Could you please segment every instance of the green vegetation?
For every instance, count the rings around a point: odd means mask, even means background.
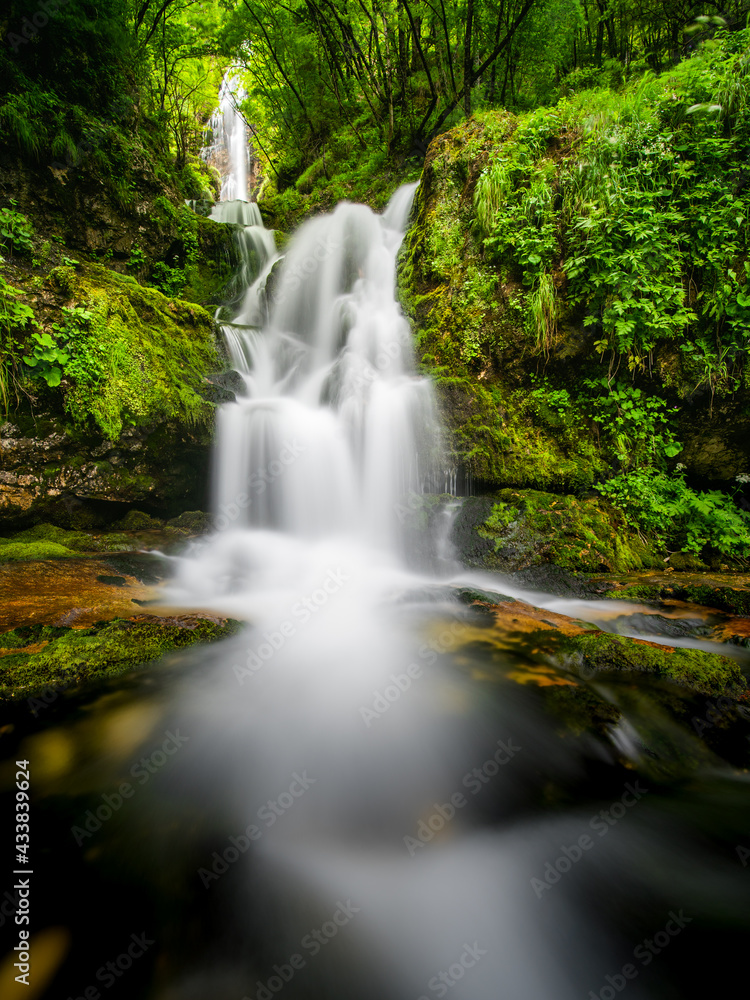
[[[118,619],[83,629],[26,626],[0,635],[0,648],[19,650],[0,656],[0,698],[26,698],[48,687],[66,688],[73,684],[103,679],[159,659],[171,650],[230,636],[238,631],[240,624],[232,620],[218,621],[197,617],[192,619],[175,621],[146,617],[142,620]],[[25,648],[44,644],[43,649],[24,652]]]
[[[43,523],[0,539],[0,563],[37,559],[62,558],[100,552],[118,552],[139,547],[140,541],[118,531],[94,534],[82,531],[67,530],[48,523]],[[144,530],[139,523],[132,526],[122,523],[121,530]],[[161,522],[156,522],[156,526],[161,526]],[[140,514],[134,510],[133,515]],[[139,515],[144,518],[148,515]]]
[[[715,654],[693,649],[661,647],[645,643],[637,643],[625,637],[600,633],[580,635],[570,642],[573,654],[587,671],[622,670],[634,672],[645,672],[674,682],[696,692],[711,696],[725,694],[737,697],[746,691],[746,683],[738,664],[731,659]]]
[[[623,511],[629,524],[645,536],[665,546],[700,555],[707,548],[733,556],[744,557],[750,554],[750,513],[737,507],[730,496],[719,491],[695,491],[687,485],[683,475],[670,476],[650,470],[622,474],[597,487],[608,500]]]
[[[548,562],[574,572],[627,572],[648,567],[663,566],[663,562],[635,531],[629,530],[621,514],[607,503],[594,499],[580,499],[535,491],[502,490],[493,497],[494,501],[489,517],[475,528],[479,535],[493,543],[494,551],[483,560],[488,566],[505,571],[513,571]]]
[[[423,366],[437,381],[452,434],[453,455],[484,484],[577,492],[593,486],[624,513],[628,526],[661,547],[702,556],[743,558],[750,553],[750,521],[726,490],[732,481],[746,482],[742,444],[714,459],[701,452],[700,437],[713,425],[724,440],[750,424],[747,353],[750,195],[743,168],[750,154],[749,31],[726,31],[714,22],[711,34],[687,59],[657,75],[643,67],[602,86],[603,76],[571,73],[556,104],[514,116],[502,111],[481,113],[432,142],[416,204],[416,220],[405,241],[399,272],[402,300],[415,325]],[[724,491],[695,482],[696,463]]]

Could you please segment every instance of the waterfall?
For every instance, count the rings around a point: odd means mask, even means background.
[[[257,570],[236,565],[238,547],[275,544],[279,550],[313,542],[369,548],[372,558],[390,558],[397,565],[404,553],[403,498],[428,489],[440,467],[440,427],[430,381],[416,374],[409,326],[395,297],[396,259],[417,185],[401,187],[381,217],[363,205],[345,204],[302,225],[283,259],[276,254],[272,234],[263,228],[256,205],[241,206],[253,224],[243,227],[246,289],[232,318],[222,326],[232,363],[244,379],[247,394],[219,409],[213,495],[218,534],[204,552],[195,576],[202,598],[222,602],[230,585],[236,601],[238,573],[257,597]],[[233,218],[237,202],[222,202],[216,217]],[[278,568],[281,555],[278,551],[272,560]]]
[[[254,941],[269,961],[257,967],[257,982],[243,986],[248,997],[268,1000],[288,965],[311,927],[342,928],[338,942],[305,972],[309,989],[321,996],[423,996],[440,970],[463,960],[473,971],[452,993],[453,1000],[572,998],[578,994],[558,976],[559,962],[581,970],[589,956],[588,944],[571,951],[545,922],[544,959],[526,942],[540,933],[526,872],[537,850],[520,831],[499,835],[482,826],[481,782],[470,796],[466,783],[477,764],[493,776],[493,800],[507,810],[530,772],[557,766],[521,707],[508,700],[491,720],[468,679],[450,666],[450,653],[470,625],[434,579],[408,570],[403,520],[404,500],[452,477],[442,469],[440,425],[430,382],[416,374],[409,327],[396,298],[396,262],[417,185],[400,188],[383,214],[347,202],[303,225],[280,258],[257,224],[248,228],[257,258],[224,332],[232,360],[245,382],[245,395],[219,408],[213,489],[216,531],[182,559],[168,599],[173,605],[216,609],[249,622],[247,630],[209,655],[201,682],[184,690],[178,713],[187,717],[206,795],[220,773],[224,807],[250,846],[246,903],[265,915]],[[572,915],[561,893],[555,903],[556,925],[566,926]],[[266,800],[283,806],[278,820],[255,805]],[[588,925],[591,949],[607,943]]]
[[[245,94],[236,76],[236,70],[230,68],[224,76],[219,95],[219,107],[210,120],[209,129],[213,141],[204,149],[203,155],[207,162],[217,167],[222,177],[221,202],[248,202],[248,171],[249,149],[246,123],[236,106]],[[235,221],[250,225],[243,217],[233,218],[219,218],[218,221]]]

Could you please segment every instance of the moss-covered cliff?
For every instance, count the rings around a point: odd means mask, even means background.
[[[21,160],[6,176],[11,195],[0,208],[0,496],[0,523],[13,527],[46,520],[65,525],[104,523],[122,516],[124,505],[135,505],[165,516],[205,507],[214,404],[233,396],[223,385],[226,365],[211,316],[237,260],[234,229],[199,216],[183,205],[174,189],[147,170],[137,176],[131,202],[117,204],[111,183],[97,185],[93,163],[82,163],[77,170],[44,176]]]
[[[400,295],[415,330],[421,365],[437,382],[454,460],[472,474],[479,492],[511,487],[583,495],[592,489],[604,494],[625,516],[629,530],[637,530],[665,554],[677,549],[708,558],[743,557],[750,553],[750,524],[742,494],[749,479],[750,400],[746,341],[750,315],[748,240],[750,194],[744,169],[750,150],[750,110],[745,95],[745,33],[741,32],[699,52],[668,75],[646,77],[622,91],[588,91],[521,116],[503,110],[483,113],[435,139],[429,148],[413,216],[399,261]]]

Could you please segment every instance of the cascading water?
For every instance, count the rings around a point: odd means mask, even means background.
[[[262,592],[264,567],[273,566],[273,574],[291,549],[302,559],[330,544],[372,549],[367,558],[375,562],[390,559],[395,567],[402,552],[403,499],[433,483],[440,468],[440,432],[430,382],[414,373],[409,327],[395,299],[395,261],[416,187],[401,188],[381,218],[365,207],[346,203],[301,227],[283,261],[273,258],[273,236],[257,225],[243,230],[255,252],[256,279],[250,279],[237,315],[223,327],[231,359],[246,383],[247,395],[219,411],[214,505],[222,531],[182,572],[192,599],[221,606],[227,599],[252,601]],[[248,553],[244,568],[238,565],[238,548]],[[247,593],[238,595],[239,579],[246,581]],[[255,559],[250,553],[259,546],[265,551]]]
[[[329,996],[413,998],[447,965],[463,962],[474,971],[452,989],[455,1000],[573,998],[576,992],[558,976],[561,964],[575,974],[607,940],[589,925],[589,942],[564,955],[563,939],[544,918],[545,959],[532,961],[523,943],[536,901],[525,893],[522,873],[531,862],[520,834],[497,835],[474,825],[480,813],[466,789],[467,764],[481,765],[498,778],[495,791],[507,809],[518,794],[518,784],[554,752],[508,704],[491,719],[466,681],[439,663],[464,628],[456,605],[443,605],[443,631],[434,633],[434,583],[407,570],[400,514],[406,494],[420,493],[439,479],[441,434],[430,383],[414,373],[409,329],[395,297],[395,263],[416,186],[399,190],[382,216],[350,203],[303,225],[282,261],[264,260],[226,334],[234,366],[243,374],[247,394],[219,412],[215,491],[218,531],[182,563],[170,596],[176,604],[217,608],[252,622],[252,627],[226,651],[197,707],[192,691],[182,701],[207,769],[221,768],[238,827],[245,830],[260,801],[277,799],[284,814],[267,837],[260,826],[253,856],[255,902],[276,916],[258,934],[262,952],[283,965],[313,926],[352,925],[310,970],[308,981]],[[418,855],[438,828],[449,831],[423,860]],[[557,898],[557,919],[573,920],[568,900]],[[261,968],[251,995],[263,1000],[266,974]]]
[[[219,170],[222,178],[220,201],[248,201],[248,170],[249,152],[247,128],[245,121],[237,106],[243,95],[243,90],[236,78],[236,72],[231,69],[224,76],[219,95],[219,107],[210,120],[209,126],[212,142],[203,151],[204,159]],[[242,221],[222,219],[219,221]]]

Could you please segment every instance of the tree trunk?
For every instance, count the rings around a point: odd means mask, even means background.
[[[471,98],[473,67],[472,50],[472,40],[474,9],[474,0],[468,0],[467,9],[467,19],[464,40],[463,73],[464,87],[464,113],[468,118],[471,114]]]

